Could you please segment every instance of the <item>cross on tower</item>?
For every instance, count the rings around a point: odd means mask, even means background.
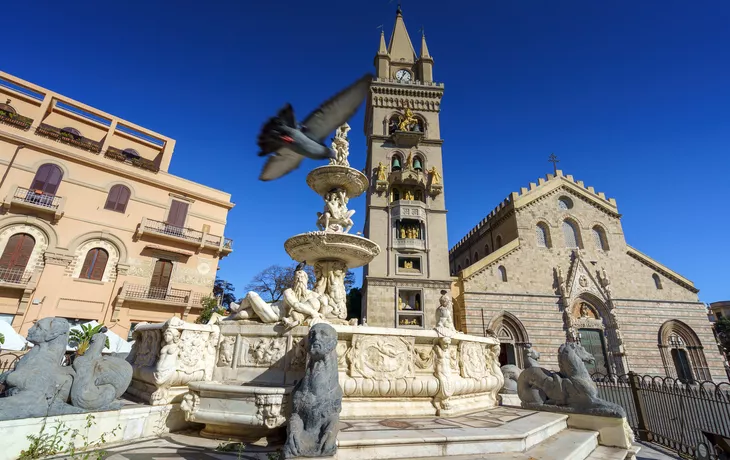
[[[548,161],[552,163],[553,163],[554,171],[555,175],[557,175],[557,164],[559,161],[558,157],[553,153],[550,154]]]

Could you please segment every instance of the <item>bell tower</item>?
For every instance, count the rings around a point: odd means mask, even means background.
[[[416,54],[399,6],[390,40],[387,44],[382,30],[378,50],[374,60],[376,70],[366,108],[365,128],[368,150],[366,170],[371,180],[366,200],[365,236],[379,244],[381,252],[364,270],[363,318],[369,326],[430,329],[437,324],[436,312],[441,291],[451,289],[445,207],[439,115],[444,85],[433,81],[433,59],[428,51],[425,35],[421,36],[420,56]]]

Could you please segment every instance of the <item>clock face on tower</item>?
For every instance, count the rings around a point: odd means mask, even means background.
[[[409,83],[411,80],[411,74],[408,70],[404,69],[402,69],[396,72],[396,81],[400,83]]]

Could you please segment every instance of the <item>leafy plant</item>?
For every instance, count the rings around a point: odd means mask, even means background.
[[[47,417],[44,417],[39,434],[26,437],[32,442],[27,449],[22,451],[17,460],[34,460],[56,455],[68,455],[64,458],[78,460],[102,460],[108,453],[104,450],[90,451],[105,444],[107,435],[115,436],[116,432],[121,429],[120,424],[108,433],[103,433],[96,441],[90,441],[88,435],[89,429],[95,425],[95,418],[91,413],[86,416],[85,434],[78,429],[71,429],[63,421],[55,420],[56,424],[50,432],[46,432],[47,422]],[[64,443],[64,438],[68,438],[68,444]]]
[[[230,438],[228,442],[220,443],[215,449],[216,451],[223,452],[237,452],[237,460],[241,460],[243,453],[245,449],[245,444],[240,442],[232,442],[231,442]]]
[[[203,297],[202,302],[203,308],[199,316],[196,320],[196,323],[203,324],[207,324],[213,314],[216,313],[222,315],[226,315],[226,309],[223,307],[218,305],[218,300],[213,297],[208,296],[204,298]]]
[[[96,334],[101,332],[105,325],[101,324],[92,327],[90,324],[80,325],[80,329],[71,329],[69,337],[69,347],[76,347],[76,355],[80,356],[84,354],[89,347],[92,337]],[[105,347],[109,348],[109,338],[105,336]]]
[[[0,345],[4,344],[5,338],[3,334],[1,332],[0,334]]]

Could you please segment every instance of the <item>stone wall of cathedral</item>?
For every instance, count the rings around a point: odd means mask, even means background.
[[[506,209],[504,221],[498,227],[509,228],[509,221],[518,229],[518,240],[504,243],[504,248],[474,262],[475,254],[491,241],[488,231],[477,232],[452,251],[451,267],[466,266],[466,257],[471,258],[471,268],[459,272],[455,316],[464,332],[483,336],[487,329],[499,328],[505,313],[512,315],[524,330],[531,345],[542,354],[542,362],[548,367],[557,367],[557,348],[570,336],[568,328],[597,328],[604,332],[609,363],[615,362],[617,374],[630,370],[641,373],[676,376],[670,341],[689,355],[696,378],[711,378],[722,381],[727,380],[723,361],[718,351],[704,305],[698,301],[697,291],[690,282],[627,245],[616,206],[603,206],[589,195],[560,182],[565,179],[556,176],[544,185],[548,190],[535,189],[532,199],[516,202],[512,210]],[[595,319],[582,317],[574,310],[583,302],[590,304],[597,315]],[[573,236],[564,227],[566,219],[572,224],[577,237],[578,249],[572,247]],[[497,334],[502,333],[507,341],[518,332],[493,330]]]

